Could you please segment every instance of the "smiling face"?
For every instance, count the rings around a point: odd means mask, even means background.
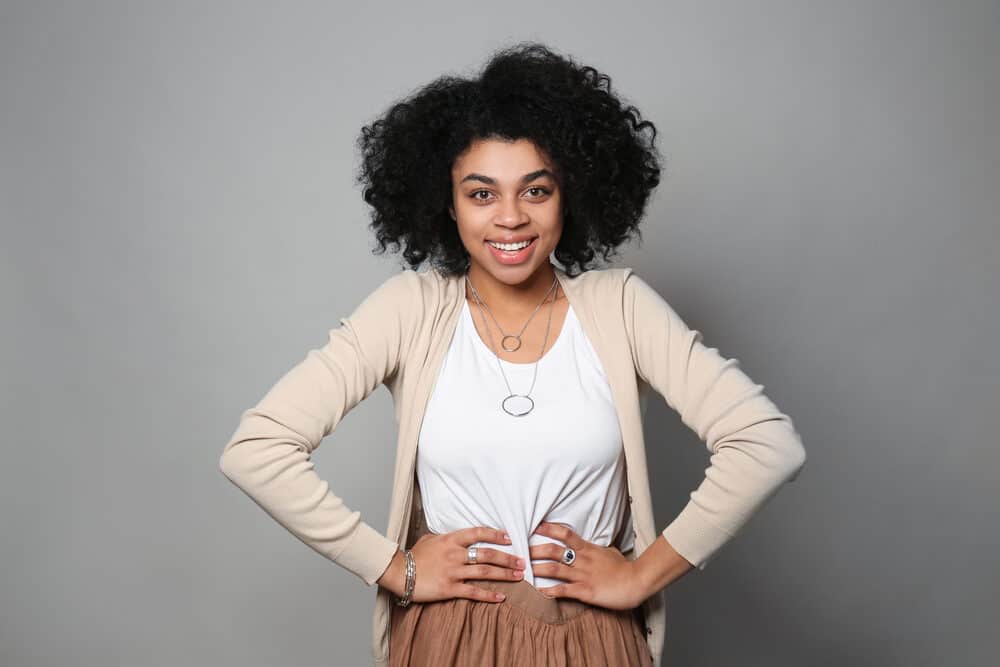
[[[471,260],[470,277],[474,282],[489,278],[511,286],[534,282],[532,278],[552,278],[550,256],[559,242],[563,227],[561,191],[556,180],[553,165],[534,143],[526,139],[510,142],[497,139],[476,140],[455,161],[452,168],[453,203],[449,210]]]

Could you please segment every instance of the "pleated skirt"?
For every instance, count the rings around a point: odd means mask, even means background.
[[[507,594],[502,602],[488,602],[458,598],[422,603],[413,601],[407,607],[391,606],[389,667],[502,667],[515,666],[538,667],[647,667],[654,662],[647,643],[641,608],[626,610],[612,610],[569,598],[548,598],[525,580],[509,581],[471,579],[468,583]]]

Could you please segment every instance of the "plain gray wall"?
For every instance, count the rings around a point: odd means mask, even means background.
[[[0,665],[367,665],[374,590],[309,549],[269,518],[220,473],[217,460],[240,415],[398,265],[394,256],[373,257],[366,207],[353,183],[356,132],[397,98],[444,72],[470,73],[495,46],[537,38],[598,68],[658,126],[667,169],[644,226],[644,243],[629,246],[615,265],[635,267],[723,354],[734,357],[798,426],[809,454],[806,467],[709,566],[669,587],[665,665],[982,665],[996,662],[1000,455],[1000,279],[1000,9],[997,2],[699,2],[630,3],[280,3],[3,3],[0,14],[0,163],[3,461],[0,470]],[[382,388],[349,415],[314,457],[321,476],[374,526],[385,530],[395,432],[390,395]],[[646,420],[658,524],[667,525],[702,478],[709,452],[664,403],[651,401]]]

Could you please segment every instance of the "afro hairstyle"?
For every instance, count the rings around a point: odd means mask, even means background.
[[[591,269],[597,252],[606,260],[634,234],[642,242],[638,226],[652,191],[659,182],[661,158],[655,146],[656,128],[650,121],[642,119],[638,110],[611,92],[611,77],[535,42],[524,42],[495,51],[474,79],[444,74],[399,101],[363,129],[357,140],[362,162],[355,178],[372,210],[370,227],[378,241],[372,252],[380,255],[391,245],[414,270],[426,261],[448,276],[467,272],[470,260],[449,210],[453,194],[451,169],[456,158],[478,139],[530,140],[551,160],[562,195],[564,228],[554,255],[570,276]]]

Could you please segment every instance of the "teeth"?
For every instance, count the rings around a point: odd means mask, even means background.
[[[519,243],[511,244],[507,244],[495,243],[491,241],[486,241],[492,246],[502,250],[513,251],[522,249],[528,246],[531,242],[530,240]]]

